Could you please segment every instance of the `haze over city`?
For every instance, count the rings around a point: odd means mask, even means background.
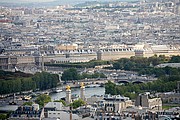
[[[0,120],[98,120],[173,120],[180,119],[180,0],[99,0],[95,1],[87,0],[1,0],[0,3]]]
[[[23,4],[27,3],[25,4],[30,3],[51,3],[56,4],[54,3],[60,4],[64,4],[62,5],[67,4],[76,4],[86,2],[91,2],[95,1],[100,2],[107,2],[120,1],[121,2],[126,1],[130,1],[128,2],[133,1],[139,1],[137,0],[1,0],[0,3],[16,3],[21,4],[25,3]]]

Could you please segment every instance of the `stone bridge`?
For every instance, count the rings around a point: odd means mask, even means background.
[[[142,83],[151,82],[155,80],[157,80],[157,78],[152,78],[142,79],[136,78],[138,79],[114,79],[114,82],[119,83],[124,83],[124,84],[128,83],[137,84]]]
[[[125,83],[123,84],[129,83],[138,84],[140,83],[151,82],[155,80],[157,80],[157,78],[140,79],[114,79],[100,78],[101,79],[97,78],[99,79],[86,79],[75,81],[68,81],[67,84],[68,84],[72,87],[80,87],[81,82],[82,82],[86,85],[84,86],[88,85],[93,84],[99,84],[103,85],[109,81],[117,83]]]

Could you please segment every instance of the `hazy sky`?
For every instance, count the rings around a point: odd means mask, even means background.
[[[13,3],[21,2],[21,3],[34,2],[51,2],[56,0],[0,0],[0,2],[4,2]]]
[[[100,2],[105,1],[138,1],[136,0],[0,0],[0,3],[44,3],[48,2],[54,6],[54,5],[59,4],[59,5],[62,4],[60,5],[68,4],[72,4],[73,5],[78,3],[82,3],[88,1],[102,1]]]

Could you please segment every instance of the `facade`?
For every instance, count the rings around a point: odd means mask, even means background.
[[[135,52],[135,57],[144,57],[144,51],[142,50],[137,50],[133,51]]]
[[[62,103],[60,102],[50,102],[46,104],[44,108],[44,114],[45,118],[48,118],[49,111],[58,111],[62,110]]]
[[[58,50],[77,50],[77,46],[78,47],[76,44],[71,45],[67,45],[61,44],[62,45],[57,45],[56,48]]]
[[[132,102],[131,99],[130,101],[128,97],[124,97],[119,95],[104,95],[104,99],[98,103],[100,107],[104,108],[104,111],[112,113],[118,113],[123,112],[121,111],[127,108],[127,107],[132,106]]]
[[[18,107],[18,109],[10,115],[10,116],[9,120],[42,120],[42,119],[44,116],[42,110],[39,110],[39,106],[38,108],[36,104],[35,106],[22,106]]]
[[[15,67],[17,63],[17,57],[16,56],[8,55],[0,55],[0,69],[11,69],[15,68]]]
[[[90,60],[90,59],[83,57],[77,57],[73,56],[65,58],[67,57],[64,56],[60,58],[58,56],[57,58],[55,57],[50,60],[53,61],[55,63],[76,63],[89,62]]]
[[[34,64],[35,62],[35,60],[33,56],[18,56],[17,59],[17,64]]]
[[[67,112],[63,111],[62,103],[60,102],[50,102],[46,104],[44,108],[44,114],[45,118],[42,120],[52,120],[50,119],[55,120],[60,120],[58,119],[63,120],[70,120],[70,114],[72,115],[72,120],[79,120],[79,116],[75,114],[72,114]]]
[[[46,119],[49,120],[47,119],[57,118],[61,120],[70,120],[70,113],[63,111],[48,111],[48,114]],[[79,116],[75,114],[72,114],[72,120],[79,120]]]
[[[162,102],[161,98],[154,97],[150,97],[150,94],[149,93],[145,93],[143,94],[138,94],[140,95],[136,98],[135,105],[136,106],[140,106],[146,108],[148,108],[152,110],[162,110]]]
[[[163,102],[168,103],[180,104],[180,93],[170,92],[166,93],[160,93],[159,96],[162,100]]]
[[[107,112],[102,113],[101,110],[99,113],[98,111],[94,117],[94,120],[122,120],[121,117],[122,116],[118,113],[113,113],[115,114],[109,113],[105,113]]]
[[[87,98],[87,104],[94,105],[92,104],[99,102],[97,101],[102,101],[103,100],[103,96],[94,95],[89,98]]]

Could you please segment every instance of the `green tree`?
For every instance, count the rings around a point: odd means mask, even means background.
[[[66,102],[63,100],[56,100],[53,102],[60,102],[65,106],[66,106]]]
[[[78,73],[77,70],[78,69],[72,68],[65,70],[62,75],[61,79],[65,81],[72,80],[78,80],[80,78]]]
[[[180,56],[172,56],[169,62],[172,63],[180,63]]]
[[[1,71],[0,69],[0,94],[6,94],[19,92],[24,91],[26,91],[38,89],[42,90],[51,88],[56,87],[59,81],[59,79],[58,75],[48,73],[44,72],[40,73],[37,73],[34,75],[25,74],[21,72],[11,72]],[[1,76],[2,75],[4,76]]]
[[[51,102],[51,97],[49,95],[43,94],[39,96],[38,96],[35,101],[37,103],[41,106],[43,107],[45,104],[46,103]]]
[[[0,114],[0,120],[7,120],[7,115],[5,114]]]
[[[116,89],[116,85],[110,81],[107,81],[109,82],[105,84],[105,93],[107,94],[116,95],[117,93]]]
[[[85,101],[81,100],[83,99],[80,99],[76,100],[72,103],[69,105],[73,107],[73,109],[75,109],[86,104]]]
[[[23,105],[25,105],[32,106],[33,102],[27,102],[23,103]]]
[[[36,84],[36,88],[40,88],[38,89],[43,90],[51,88],[56,87],[59,81],[59,79],[58,75],[54,74],[52,74],[45,72],[41,72],[43,73],[36,73],[32,78],[32,79]]]

